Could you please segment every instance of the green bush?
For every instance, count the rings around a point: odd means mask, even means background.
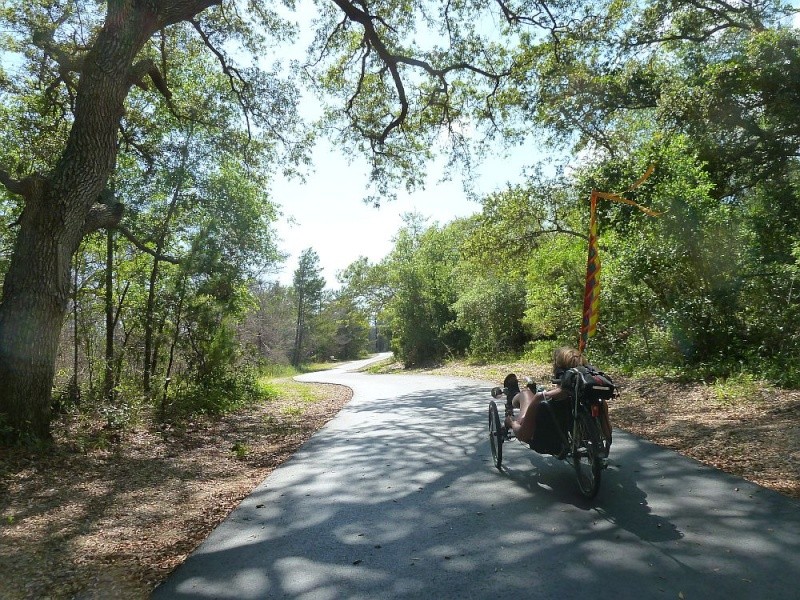
[[[469,335],[469,355],[473,358],[486,358],[505,352],[513,352],[521,350],[525,339],[522,318],[525,307],[525,290],[523,282],[515,279],[490,279],[478,278],[460,295],[453,307],[457,315],[456,324]]]
[[[240,407],[257,402],[263,398],[261,387],[256,382],[255,372],[251,369],[234,370],[233,365],[229,365],[227,369],[221,368],[217,371],[209,374],[201,379],[186,382],[182,385],[178,385],[174,396],[170,398],[168,404],[169,412],[182,416],[197,414],[217,415],[230,412]]]

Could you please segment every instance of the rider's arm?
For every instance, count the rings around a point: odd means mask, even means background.
[[[568,395],[568,392],[559,386],[556,387],[543,393],[545,394],[545,398],[550,399],[559,399]]]

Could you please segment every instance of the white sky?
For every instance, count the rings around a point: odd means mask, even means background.
[[[290,255],[277,279],[284,285],[290,285],[301,252],[310,246],[317,252],[329,288],[338,287],[335,275],[361,256],[366,256],[371,263],[377,263],[388,254],[393,246],[392,239],[402,226],[402,214],[417,212],[429,218],[429,223],[445,224],[459,217],[467,216],[481,211],[480,204],[467,198],[460,180],[441,182],[441,166],[433,164],[426,189],[411,194],[399,189],[397,200],[384,202],[378,209],[362,201],[367,194],[367,166],[363,160],[349,166],[341,154],[332,151],[327,141],[319,144],[313,156],[315,171],[303,182],[280,179],[273,186],[272,197],[280,205],[286,217],[292,217],[297,222],[293,225],[285,217],[277,225],[281,249]],[[505,187],[506,180],[519,180],[522,167],[533,162],[535,157],[521,151],[506,159],[495,157],[480,166],[480,175],[472,185],[482,196]]]

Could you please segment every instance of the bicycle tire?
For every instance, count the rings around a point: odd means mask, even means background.
[[[587,415],[579,415],[577,425],[577,436],[573,439],[572,458],[579,489],[582,495],[588,499],[594,498],[599,491],[602,476],[602,463],[600,455],[602,440],[598,430],[598,424]]]
[[[490,401],[489,406],[489,422],[488,426],[489,430],[489,439],[494,466],[500,471],[502,462],[502,448],[505,436],[502,430],[497,406],[494,401]]]

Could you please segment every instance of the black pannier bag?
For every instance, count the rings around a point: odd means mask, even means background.
[[[614,396],[615,387],[610,377],[590,365],[576,367],[566,370],[561,377],[561,387],[571,393],[577,393],[578,399],[585,401],[591,402],[599,400],[608,400]]]

